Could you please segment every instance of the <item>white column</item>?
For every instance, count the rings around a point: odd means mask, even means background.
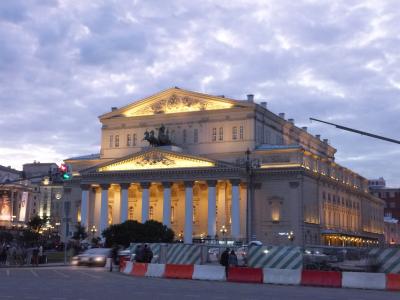
[[[89,191],[90,185],[81,185],[82,196],[81,199],[81,226],[83,226],[86,230],[87,231],[88,230],[89,218]]]
[[[231,235],[233,239],[238,239],[240,236],[240,197],[239,186],[240,180],[231,180],[232,187],[231,208]]]
[[[172,226],[171,225],[171,182],[163,182],[163,224],[168,227]]]
[[[120,222],[122,223],[128,220],[128,190],[130,186],[130,183],[121,183],[120,186],[121,191],[120,200]]]
[[[187,181],[189,182],[185,182],[185,215],[184,236],[184,243],[187,244],[192,244],[193,242],[192,238],[193,232],[193,182],[191,181]]]
[[[219,182],[217,186],[218,192],[218,200],[217,198],[218,204],[218,224],[219,229],[223,226],[227,227],[226,220],[226,183],[224,182]]]
[[[214,179],[214,181],[207,181],[208,187],[208,233],[207,233],[210,238],[214,238],[216,235],[216,183],[217,183]]]
[[[101,237],[101,233],[108,227],[108,190],[110,186],[110,184],[102,184],[100,185],[101,189],[101,198],[100,217],[100,223],[99,234]]]
[[[149,188],[151,183],[147,182],[143,183],[141,183],[142,191],[142,217],[141,222],[144,223],[148,220],[149,214],[149,196],[150,196],[149,192]]]

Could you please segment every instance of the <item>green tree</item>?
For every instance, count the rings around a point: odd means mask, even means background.
[[[110,247],[115,244],[125,246],[123,247],[128,247],[130,243],[141,242],[166,242],[164,243],[172,242],[174,238],[174,233],[171,229],[159,222],[155,221],[148,221],[143,224],[136,221],[129,220],[124,222],[124,223],[112,225],[103,231],[102,235],[106,240],[106,246]]]
[[[42,229],[41,228],[45,226],[48,220],[48,219],[46,216],[42,218],[39,217],[41,216],[35,215],[27,224],[30,229],[36,232],[38,232]]]
[[[75,230],[72,238],[76,240],[81,240],[85,239],[88,235],[84,226],[81,225],[81,223],[79,223],[75,226]]]
[[[39,233],[35,231],[27,229],[29,230],[26,230],[22,231],[22,234],[20,234],[19,239],[24,245],[28,246],[32,246],[38,243],[41,237]]]
[[[13,234],[9,232],[5,231],[1,231],[0,234],[0,243],[10,243],[14,238]]]

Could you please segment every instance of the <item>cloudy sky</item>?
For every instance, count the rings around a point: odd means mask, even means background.
[[[258,101],[267,101],[269,109],[275,113],[284,112],[300,126],[308,126],[313,134],[320,134],[338,149],[337,161],[369,178],[383,176],[391,186],[400,186],[400,146],[339,130],[329,126],[309,122],[310,116],[400,140],[400,7],[397,0],[357,1],[294,1],[290,0],[270,1],[225,0],[197,1],[139,1],[11,0],[0,1],[0,164],[20,169],[22,164],[36,160],[43,162],[60,162],[65,158],[77,155],[95,153],[99,151],[100,127],[97,116],[108,111],[112,106],[121,106],[164,89],[175,86],[202,92],[244,99],[246,94],[253,93]]]

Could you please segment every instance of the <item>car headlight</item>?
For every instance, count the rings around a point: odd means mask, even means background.
[[[101,256],[97,257],[96,256],[94,260],[97,262],[100,262],[105,260],[105,257]]]

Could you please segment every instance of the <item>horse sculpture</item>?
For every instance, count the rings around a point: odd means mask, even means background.
[[[149,131],[145,131],[143,140],[145,140],[149,142],[150,146],[155,147],[169,145],[171,145],[171,141],[169,138],[168,129],[167,131],[165,127],[166,126],[162,125],[157,129],[158,131],[158,135],[156,139],[155,135],[154,130]]]

